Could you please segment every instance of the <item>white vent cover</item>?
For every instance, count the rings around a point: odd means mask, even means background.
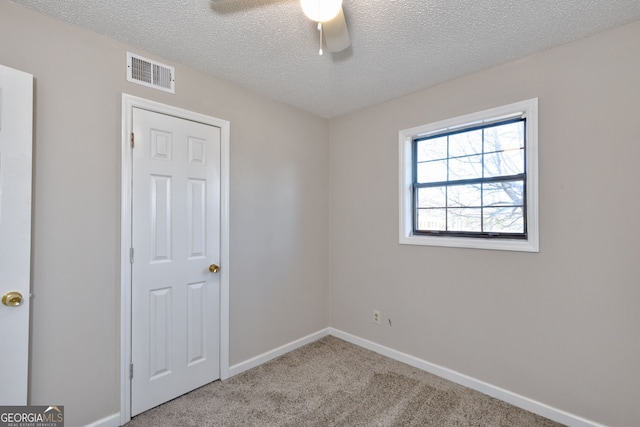
[[[175,68],[128,52],[127,53],[127,80],[131,82],[165,91],[171,93],[175,93]]]

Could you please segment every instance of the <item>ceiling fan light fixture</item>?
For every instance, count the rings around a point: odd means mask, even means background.
[[[332,20],[340,12],[342,5],[342,0],[300,0],[301,6],[304,13],[310,20],[317,22],[326,22]]]

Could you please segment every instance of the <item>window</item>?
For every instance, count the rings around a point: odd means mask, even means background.
[[[537,165],[537,98],[403,131],[399,134],[400,156],[400,243],[411,244],[538,252]]]

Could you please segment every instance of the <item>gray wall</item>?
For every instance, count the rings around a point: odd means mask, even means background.
[[[35,75],[34,208],[33,233],[33,306],[30,399],[33,404],[64,404],[69,427],[83,425],[119,412],[119,302],[121,96],[123,92],[231,121],[231,259],[230,274],[230,358],[233,365],[328,326],[328,121],[262,97],[176,64],[176,96],[125,82],[126,46],[31,11],[4,0],[0,0],[0,63]]]
[[[330,137],[331,197],[331,322],[334,327],[487,382],[566,411],[612,426],[639,426],[638,385],[640,378],[640,197],[640,21],[618,29],[540,53],[509,64],[475,74],[331,121]],[[539,97],[540,253],[523,253],[398,245],[398,131],[404,129],[534,97]],[[384,320],[391,318],[393,326],[372,324],[372,309],[380,309]]]

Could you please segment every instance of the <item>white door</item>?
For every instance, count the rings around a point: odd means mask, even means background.
[[[131,386],[131,414],[135,415],[219,378],[220,370],[219,339],[220,279],[215,267],[220,258],[220,128],[141,109],[133,108],[134,147],[133,152],[133,202],[132,326],[132,353],[133,375]]]
[[[0,325],[2,329],[0,340],[0,366],[2,370],[0,384],[0,405],[27,405],[30,291],[30,251],[31,217],[33,80],[32,75],[0,65],[0,297],[3,301],[0,305]]]

